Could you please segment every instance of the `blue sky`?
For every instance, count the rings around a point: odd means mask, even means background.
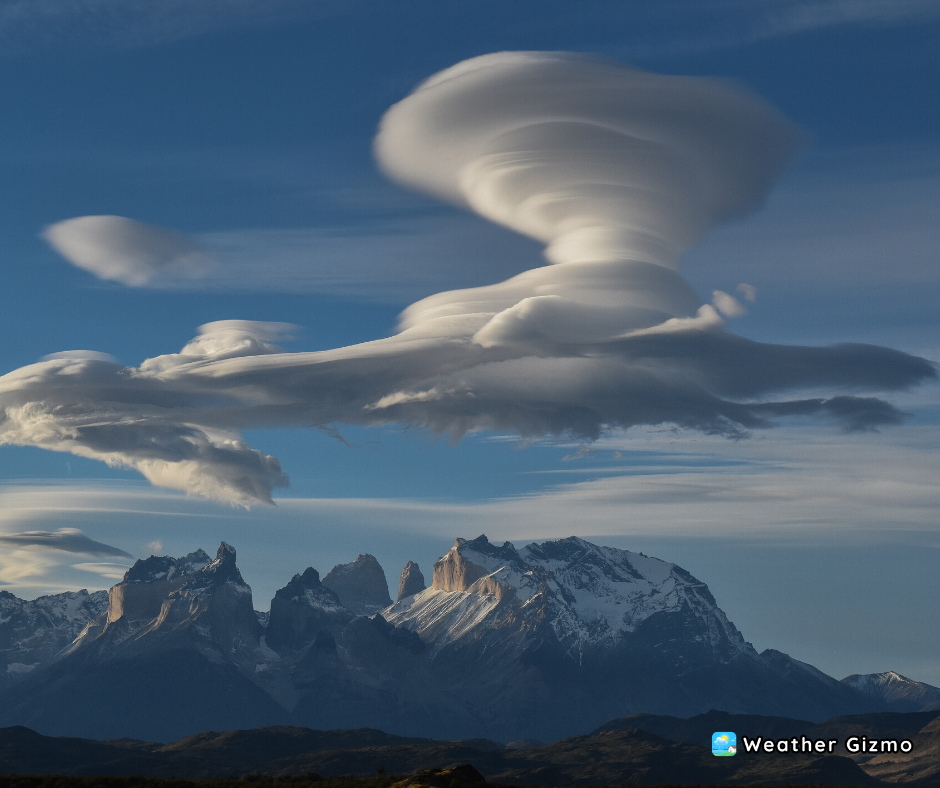
[[[205,324],[226,320],[292,324],[261,336],[253,322],[226,328],[293,353],[346,348],[395,334],[398,316],[409,304],[443,291],[491,285],[545,264],[542,243],[484,218],[429,194],[402,186],[377,167],[373,143],[382,116],[426,78],[465,59],[503,50],[578,51],[660,74],[718,78],[776,108],[798,128],[784,171],[730,221],[714,225],[682,255],[681,274],[706,305],[716,289],[735,296],[747,314],[726,317],[722,333],[785,347],[868,343],[939,362],[940,147],[937,143],[940,12],[933,3],[906,0],[616,3],[352,3],[233,0],[202,5],[156,0],[143,9],[112,0],[73,2],[0,2],[0,260],[3,276],[2,333],[0,407],[33,407],[44,416],[6,434],[0,453],[0,534],[73,529],[135,557],[233,543],[261,610],[292,574],[312,565],[323,573],[367,550],[379,557],[393,586],[405,560],[416,559],[426,573],[457,536],[528,541],[574,534],[678,562],[710,585],[722,607],[758,648],[775,647],[837,676],[890,669],[940,685],[940,613],[922,604],[938,590],[937,384],[923,374],[880,389],[869,380],[901,375],[898,357],[852,359],[854,379],[787,392],[786,401],[822,396],[875,397],[905,415],[847,434],[836,420],[774,416],[775,427],[739,429],[736,437],[712,434],[698,421],[604,425],[599,440],[574,430],[542,434],[517,418],[509,395],[458,441],[455,412],[424,411],[416,390],[385,423],[345,422],[339,402],[331,420],[211,417],[212,427],[279,461],[291,485],[271,488],[276,505],[231,506],[208,465],[156,487],[119,462],[130,454],[62,436],[75,426],[56,419],[83,385],[82,407],[110,402],[89,361],[73,360],[74,377],[37,390],[15,372],[53,353],[79,350],[110,354],[120,369],[182,350]],[[69,540],[58,550],[9,541],[0,546],[0,584],[21,596],[111,584],[130,560]],[[384,169],[411,179],[425,162],[403,150],[400,136]],[[118,215],[153,228],[71,224],[56,236],[46,229],[75,218]],[[357,394],[341,375],[327,380],[315,401]],[[782,399],[738,390],[724,396],[737,404]],[[220,414],[212,390],[198,392],[203,413]],[[459,129],[449,131],[455,149],[475,139]],[[738,106],[741,124],[765,110]],[[469,96],[486,111],[486,86]],[[123,428],[138,413],[127,411],[111,424]],[[559,60],[562,76],[582,66]],[[201,348],[232,337],[204,336]],[[526,367],[504,385],[522,385]],[[738,284],[757,291],[752,304]]]

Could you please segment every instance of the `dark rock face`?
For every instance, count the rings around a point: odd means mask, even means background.
[[[417,594],[425,590],[426,588],[425,578],[421,572],[417,563],[410,561],[404,566],[401,575],[398,590],[397,601],[401,601],[403,598]]]
[[[378,561],[370,554],[360,554],[353,563],[336,565],[323,580],[323,584],[337,595],[343,607],[355,615],[371,615],[391,605],[386,576]]]
[[[266,644],[279,653],[307,646],[324,631],[328,634],[332,628],[345,626],[354,616],[341,605],[338,595],[320,582],[318,571],[310,567],[301,574],[295,575],[285,587],[277,591],[272,602],[266,633]]]

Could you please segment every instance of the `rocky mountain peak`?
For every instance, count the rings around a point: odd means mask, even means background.
[[[352,563],[336,565],[322,581],[323,585],[336,593],[343,607],[356,615],[372,615],[391,605],[387,580],[383,569],[375,557],[370,554],[360,554]]]
[[[190,588],[204,588],[210,585],[215,585],[225,583],[230,583],[240,586],[248,587],[241,575],[236,563],[236,549],[231,545],[222,541],[217,552],[216,558],[192,575],[186,586]]]
[[[107,620],[111,625],[123,618],[128,622],[151,621],[159,615],[163,602],[170,593],[180,588],[196,574],[206,569],[211,563],[210,556],[201,548],[180,558],[151,556],[146,559],[138,560],[125,574],[123,581],[112,587],[108,593],[109,598]]]
[[[419,568],[418,564],[412,561],[408,561],[402,571],[399,583],[397,601],[401,601],[403,598],[417,594],[425,590],[426,586],[425,579]]]

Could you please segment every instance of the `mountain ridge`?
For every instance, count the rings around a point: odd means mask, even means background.
[[[29,673],[5,670],[6,686],[0,692],[0,725],[29,724],[41,732],[110,735],[169,740],[205,728],[257,727],[266,724],[292,724],[315,728],[377,728],[408,736],[551,741],[592,729],[606,721],[638,713],[688,717],[710,710],[820,720],[839,715],[921,709],[940,690],[912,680],[851,676],[841,682],[777,650],[755,651],[720,608],[706,585],[676,564],[572,537],[517,547],[480,537],[460,540],[435,563],[430,588],[412,561],[403,568],[398,601],[391,600],[384,570],[370,553],[336,567],[322,580],[313,566],[295,574],[273,599],[270,614],[259,615],[237,565],[235,548],[223,541],[214,559],[200,549],[182,558],[152,557],[139,561],[84,614],[82,630],[53,654],[48,648]],[[148,696],[153,707],[145,721],[121,694]],[[0,620],[0,646],[12,631],[9,617]],[[190,688],[187,693],[167,692],[166,681]]]

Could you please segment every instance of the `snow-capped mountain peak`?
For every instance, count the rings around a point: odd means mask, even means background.
[[[547,625],[570,654],[574,650],[580,655],[584,648],[620,642],[656,616],[679,615],[694,629],[696,642],[725,661],[742,652],[754,652],[720,609],[706,586],[677,565],[625,550],[599,546],[577,537],[530,544],[518,551],[509,541],[495,546],[484,535],[472,540],[458,539],[450,551],[435,564],[432,588],[389,607],[382,615],[391,622],[412,628],[427,639],[438,641],[438,633],[447,631],[447,643],[480,629],[497,626],[508,604],[530,631]]]

